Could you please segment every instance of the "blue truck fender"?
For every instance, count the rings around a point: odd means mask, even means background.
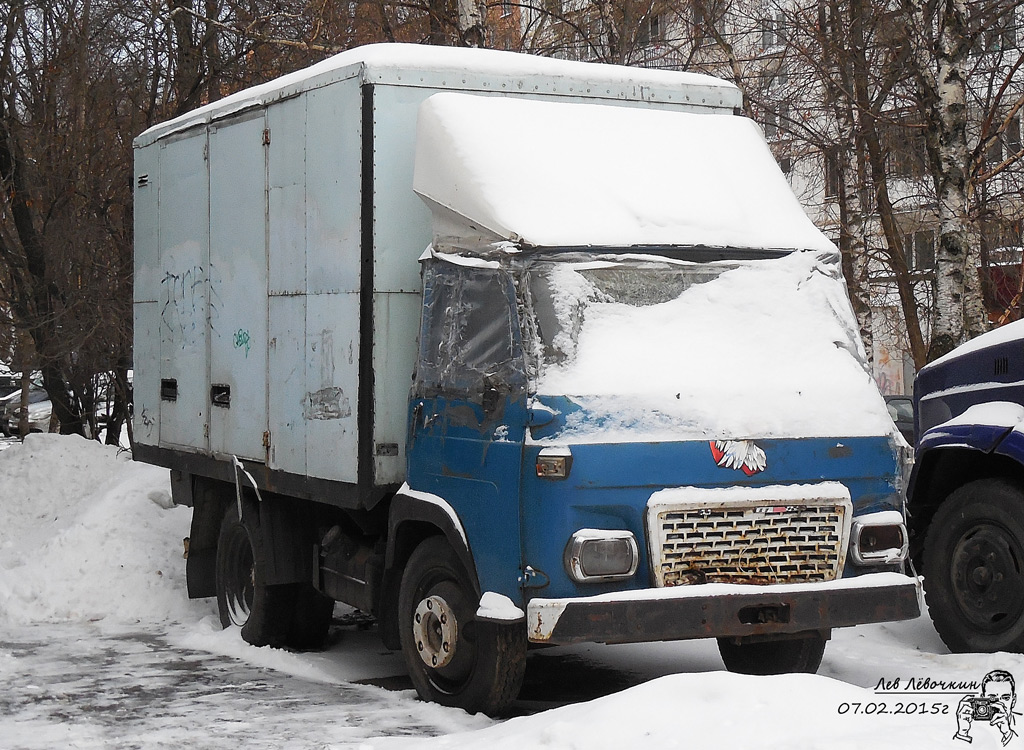
[[[913,469],[908,487],[908,513],[914,518],[912,524],[918,532],[923,532],[938,504],[953,490],[962,484],[990,473],[992,461],[1024,467],[1024,407],[1010,402],[994,401],[971,406],[959,415],[925,430],[919,435]],[[941,496],[934,495],[933,488],[942,488]]]
[[[1024,424],[1024,406],[1009,402],[995,401],[973,405],[957,416],[928,429],[919,436],[917,454],[921,456],[931,450],[938,448],[959,447],[986,452],[992,452],[1014,428]]]
[[[406,482],[396,493],[390,502],[385,562],[378,616],[381,622],[381,633],[386,646],[396,650],[400,649],[397,618],[398,591],[406,561],[418,545],[429,536],[443,535],[463,565],[473,583],[477,600],[482,596],[475,564],[464,527],[452,506],[439,496],[414,490]]]

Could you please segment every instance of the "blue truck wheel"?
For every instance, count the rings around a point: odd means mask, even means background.
[[[398,613],[401,645],[411,679],[421,699],[461,708],[471,713],[481,712],[492,716],[504,713],[518,695],[525,671],[526,637],[522,626],[477,621],[478,596],[469,576],[444,538],[437,536],[426,539],[414,551],[407,562],[400,585]]]
[[[721,657],[728,671],[741,674],[758,675],[769,675],[791,673],[815,673],[820,665],[826,644],[826,638],[817,632],[797,637],[781,637],[768,640],[746,641],[741,639],[719,638],[718,644]]]
[[[1017,483],[1001,478],[985,478],[968,483],[954,491],[940,506],[929,526],[924,545],[924,579],[925,595],[933,622],[944,643],[954,652],[1024,651],[1024,492]]]

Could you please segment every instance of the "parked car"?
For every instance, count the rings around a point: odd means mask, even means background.
[[[48,430],[52,407],[47,393],[44,388],[32,386],[29,390],[28,398],[29,408],[29,432],[44,432]],[[0,398],[0,431],[6,436],[19,435],[19,427],[21,403],[21,389]]]
[[[44,400],[29,403],[27,407],[28,413],[28,433],[49,431],[52,413],[52,402],[46,397]],[[21,419],[21,406],[14,410],[11,422],[11,434],[19,434]]]
[[[914,415],[912,396],[895,396],[885,396],[886,404],[890,415],[899,430],[909,444],[913,446],[915,442]]]
[[[0,374],[0,397],[6,396],[20,389],[20,376],[12,374]]]

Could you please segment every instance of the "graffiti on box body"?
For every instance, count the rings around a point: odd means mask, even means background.
[[[179,273],[166,272],[161,282],[164,292],[164,302],[161,312],[161,323],[171,335],[171,341],[179,343],[182,349],[199,344],[207,322],[205,292],[209,279],[203,267],[197,265]],[[216,332],[215,323],[219,310],[219,298],[215,290],[211,288],[209,303],[209,320],[211,331]]]
[[[234,335],[234,348],[244,348],[245,352],[245,356],[247,359],[251,346],[251,338],[248,330],[239,328]]]

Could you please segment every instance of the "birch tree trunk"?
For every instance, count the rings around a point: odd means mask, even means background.
[[[967,59],[970,49],[967,8],[964,0],[940,0],[935,6],[920,0],[903,0],[909,19],[919,35],[912,58],[920,102],[927,121],[925,140],[935,188],[939,229],[934,286],[934,304],[928,361],[932,361],[947,353],[971,336],[984,330],[985,324],[976,264],[979,248],[971,249],[969,154],[967,135]],[[932,44],[921,44],[919,39],[929,39],[933,28],[936,35]]]
[[[458,26],[461,45],[468,47],[485,47],[485,31],[486,5],[475,0],[457,0],[458,14]]]

